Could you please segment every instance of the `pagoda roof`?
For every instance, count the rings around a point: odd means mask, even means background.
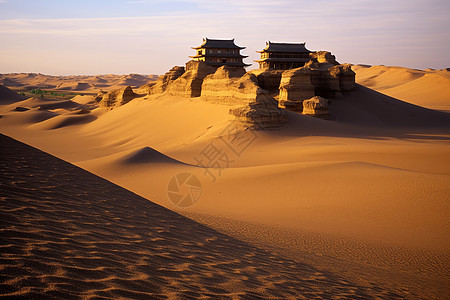
[[[310,53],[311,51],[307,49],[306,50],[305,43],[275,43],[268,41],[267,43],[266,41],[266,46],[263,50],[259,51],[257,51],[258,53],[269,52],[275,52],[294,53]]]
[[[243,55],[235,53],[210,53],[206,54],[203,54],[191,56],[188,57],[195,58],[204,57],[208,57],[233,58],[247,58],[248,56]]]
[[[245,49],[245,47],[242,47],[238,46],[234,43],[234,39],[229,40],[225,40],[213,39],[203,38],[203,42],[200,46],[196,47],[192,47],[192,49],[211,48],[233,49]]]

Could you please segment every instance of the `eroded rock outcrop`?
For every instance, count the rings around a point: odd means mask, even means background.
[[[277,107],[277,101],[267,95],[261,95],[258,100],[239,107],[231,108],[229,112],[231,115],[235,116],[237,120],[243,123],[247,127],[255,129],[259,129],[277,127],[287,122],[287,117],[284,111]]]
[[[250,71],[250,72],[256,75],[258,80],[258,85],[262,88],[269,91],[270,92],[275,92],[277,93],[279,88],[282,76],[284,70],[275,70],[259,69],[257,70]]]
[[[99,106],[102,107],[109,107],[107,108],[117,107],[123,105],[127,103],[133,99],[139,96],[138,94],[135,94],[130,86],[127,86],[127,87],[111,91],[103,95],[101,101],[99,102]]]
[[[330,66],[339,65],[339,64],[336,60],[335,56],[330,53],[332,52],[324,51],[318,51],[310,53],[310,57],[311,61],[306,64],[317,63],[324,65],[322,64],[329,64]]]
[[[158,79],[156,82],[151,82],[141,86],[136,89],[135,90],[136,93],[139,94],[147,95],[152,93],[151,91],[152,87],[156,85],[158,83]]]
[[[330,74],[339,78],[339,85],[342,92],[348,92],[354,90],[356,86],[355,79],[356,73],[352,70],[351,65],[352,64],[341,64],[330,68]]]
[[[267,90],[263,89],[259,86],[257,76],[251,73],[246,73],[243,68],[236,67],[222,66],[213,74],[207,76],[203,81],[201,95],[204,100],[226,105],[239,105],[241,106],[231,108],[229,113],[234,116],[247,127],[256,128],[262,128],[275,127],[281,124],[286,123],[287,119],[284,111],[277,107],[277,101],[272,98]]]
[[[303,109],[302,114],[307,115],[315,116],[324,115],[328,114],[328,100],[319,96],[314,96],[313,98],[307,99],[303,101]]]
[[[294,111],[301,112],[303,109],[303,100],[310,98],[314,96],[319,96],[327,98],[333,98],[341,96],[343,92],[352,91],[355,87],[355,74],[350,64],[338,64],[334,56],[330,52],[322,51],[311,53],[311,60],[303,67],[283,72],[282,78],[280,83],[279,106]]]
[[[223,104],[231,105],[249,103],[257,100],[257,99],[262,92],[260,87],[258,85],[258,81],[255,75],[250,73],[246,73],[244,68],[237,67],[221,66],[215,73],[205,77],[201,89],[201,95],[203,100]]]
[[[180,76],[175,80],[170,82],[167,86],[166,91],[171,94],[176,95],[187,97],[198,97],[201,95],[201,91],[203,80],[207,75],[213,74],[216,70],[216,68],[209,66],[205,62],[201,61],[192,61],[192,60],[186,63],[186,71]]]
[[[103,98],[104,95],[108,93],[107,92],[102,90],[100,90],[97,94],[94,99],[95,99],[96,102],[100,102]]]
[[[311,76],[312,72],[308,67],[303,67],[296,69],[285,71],[282,76],[279,89],[280,90],[279,99],[279,106],[286,109],[298,112],[302,112],[302,106],[303,100],[308,99],[315,96],[315,90],[311,80]]]
[[[181,66],[174,66],[167,72],[163,75],[159,77],[156,83],[150,85],[149,84],[147,93],[150,94],[160,94],[164,93],[169,85],[185,73],[185,68]]]

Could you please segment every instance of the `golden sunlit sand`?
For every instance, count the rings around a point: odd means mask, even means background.
[[[330,100],[328,108],[331,118],[321,119],[286,111],[287,124],[262,130],[248,128],[229,114],[230,107],[204,97],[189,98],[173,95],[139,95],[129,102],[113,109],[98,107],[95,95],[75,96],[72,100],[22,97],[0,85],[0,132],[51,154],[46,154],[7,138],[2,137],[2,254],[3,294],[32,296],[44,293],[58,297],[76,296],[132,297],[199,297],[240,296],[268,298],[427,298],[444,299],[448,294],[449,268],[450,118],[447,112],[450,90],[448,71],[420,71],[397,67],[353,66],[359,84],[354,91]],[[194,205],[186,207],[174,204],[169,183],[178,174],[192,174],[200,183],[200,192],[192,197]],[[219,171],[205,166],[200,159],[214,145],[228,165]],[[81,170],[50,155],[67,161],[92,173]],[[236,145],[232,138],[239,135],[241,139]],[[189,188],[174,193],[189,194]],[[410,91],[409,84],[422,93]]]

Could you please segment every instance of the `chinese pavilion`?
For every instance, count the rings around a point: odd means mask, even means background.
[[[310,60],[309,54],[312,52],[305,48],[305,43],[275,43],[268,41],[270,42],[266,42],[266,47],[262,50],[256,52],[261,53],[260,59],[254,61],[259,63],[259,68],[274,69],[282,69],[280,70],[292,69],[304,66],[304,64]]]
[[[195,61],[204,61],[208,65],[215,67],[219,67],[225,65],[229,66],[244,67],[250,66],[249,64],[245,64],[242,60],[249,56],[244,56],[240,54],[240,50],[245,49],[245,47],[239,47],[234,43],[234,39],[230,40],[223,40],[203,38],[203,42],[200,46],[196,47],[191,47],[197,51],[196,55],[190,57]]]

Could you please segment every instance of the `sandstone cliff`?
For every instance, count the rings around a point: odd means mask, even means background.
[[[327,64],[330,66],[339,65],[339,64],[336,60],[334,55],[327,51],[318,51],[316,52],[310,53],[310,62],[308,62],[308,64],[312,63]]]
[[[314,96],[319,96],[327,98],[333,98],[341,96],[343,92],[352,91],[355,87],[355,74],[352,70],[350,64],[338,64],[331,52],[321,51],[310,54],[311,60],[303,67],[283,72],[280,84],[279,102],[279,106],[294,111],[301,112],[303,109],[303,100],[308,99]]]
[[[249,103],[256,100],[261,92],[256,76],[250,73],[246,73],[244,68],[221,66],[215,73],[205,77],[201,89],[201,95],[204,100],[218,103],[231,105]]]
[[[350,64],[341,64],[330,68],[330,74],[339,78],[339,85],[342,92],[348,92],[354,90],[356,86],[355,82],[355,78],[356,74],[352,69]]]
[[[315,96],[311,98],[303,101],[303,109],[302,114],[309,115],[313,116],[324,115],[328,114],[328,100],[319,96]]]
[[[186,63],[186,71],[180,76],[176,79],[170,82],[167,86],[166,91],[171,94],[176,95],[187,97],[199,97],[201,94],[201,89],[204,78],[208,75],[213,74],[216,70],[216,68],[209,66],[204,62],[200,61],[192,61],[192,60]]]
[[[250,73],[255,74],[258,80],[258,85],[262,88],[269,91],[270,92],[278,93],[278,91],[280,84],[283,72],[285,71],[281,70],[274,70],[260,69],[256,69],[258,70],[253,70],[248,73]]]
[[[167,72],[163,75],[159,77],[156,83],[150,84],[149,83],[147,93],[150,94],[160,94],[164,93],[169,85],[185,73],[185,68],[181,66],[174,66]]]
[[[258,84],[257,76],[251,73],[246,73],[244,68],[222,66],[213,74],[206,76],[202,83],[201,95],[203,100],[217,103],[225,105],[239,105],[241,106],[231,108],[229,113],[234,116],[241,122],[247,126],[253,128],[264,128],[278,126],[286,122],[286,116],[283,110],[279,109],[276,101],[269,94],[267,90],[261,88]]]
[[[127,103],[133,99],[139,96],[140,95],[135,94],[130,86],[127,86],[127,87],[111,91],[102,95],[102,99],[100,100],[99,105],[101,107],[105,107],[110,108],[117,107],[123,105]],[[98,97],[100,95],[97,95],[97,99]]]
[[[310,68],[306,67],[302,67],[300,68],[294,69],[283,72],[280,84],[279,91],[279,106],[293,111],[302,112],[302,104],[303,100],[308,99],[315,96],[315,89],[312,83],[311,76],[312,72]]]
[[[229,112],[232,115],[238,120],[248,127],[255,129],[262,129],[266,128],[277,127],[287,122],[287,117],[285,111],[277,107],[277,102],[272,98],[266,95],[265,97],[260,96],[258,101],[251,102],[245,105],[239,107],[231,108]]]

